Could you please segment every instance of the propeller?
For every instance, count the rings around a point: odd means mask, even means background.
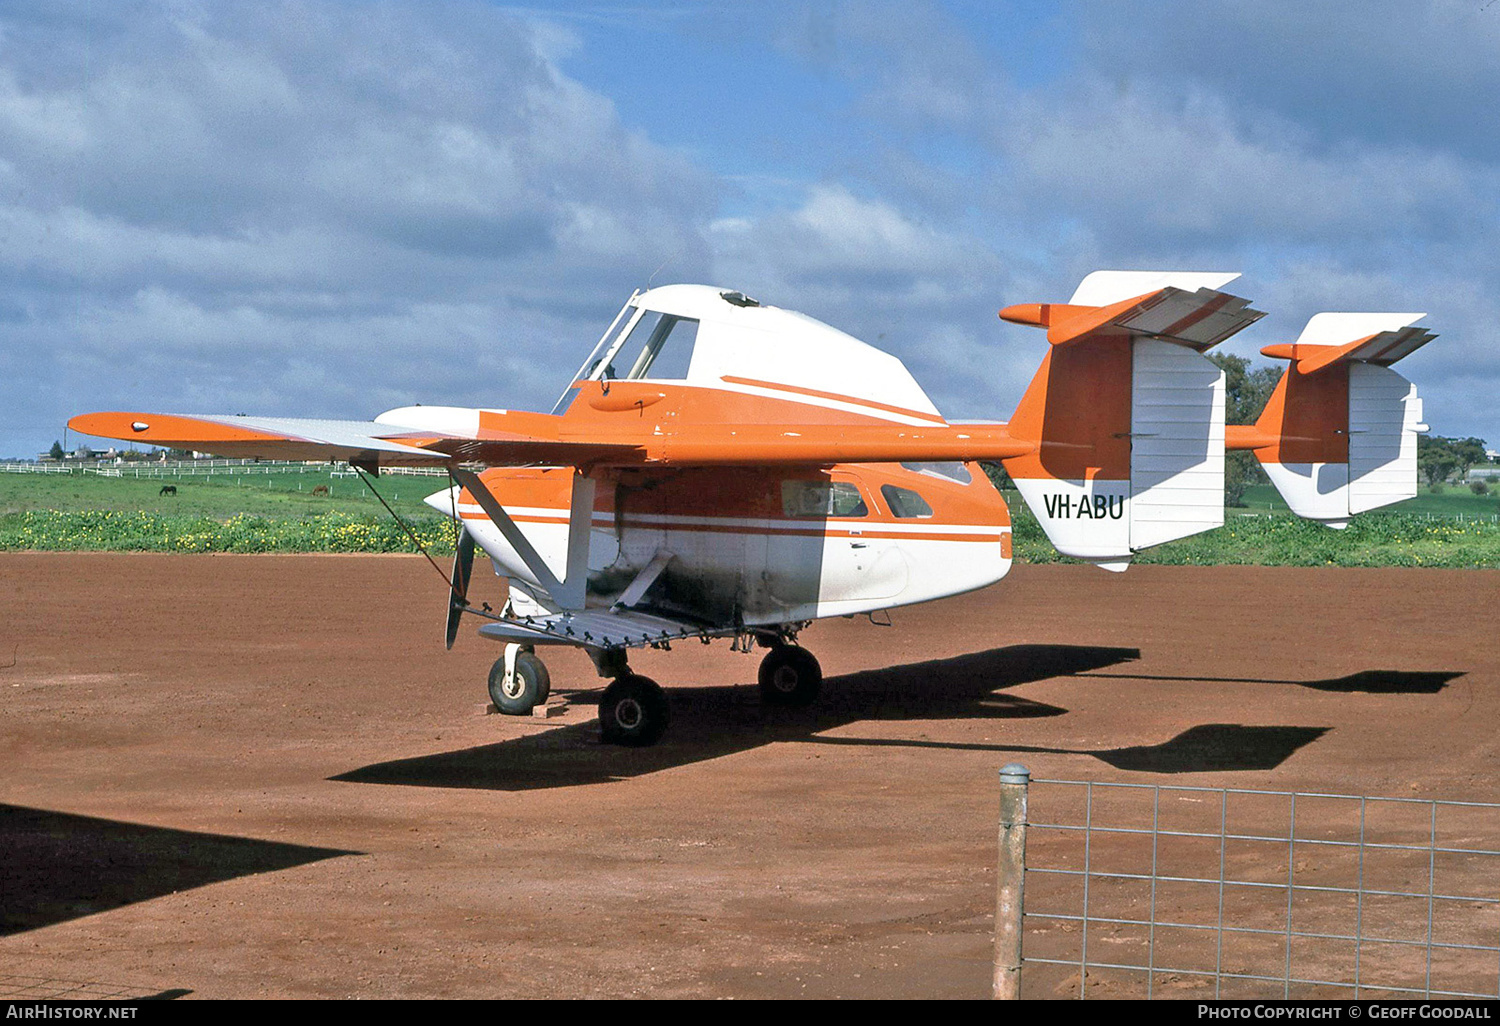
[[[467,606],[467,592],[471,578],[475,551],[475,543],[471,534],[464,527],[461,531],[456,549],[452,573],[446,628],[446,646],[450,651],[455,641],[462,612]]]

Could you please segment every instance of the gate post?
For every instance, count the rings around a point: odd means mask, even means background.
[[[999,771],[1000,785],[999,854],[997,870],[997,888],[993,977],[993,995],[994,999],[1015,1000],[1020,997],[1027,802],[1030,774],[1026,766],[1011,762]]]

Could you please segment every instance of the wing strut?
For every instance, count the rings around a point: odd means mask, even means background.
[[[562,610],[584,610],[585,604],[588,554],[596,485],[593,479],[575,471],[573,475],[565,573],[560,581],[476,473],[460,467],[454,467],[451,472],[455,480],[469,491],[536,579]]]

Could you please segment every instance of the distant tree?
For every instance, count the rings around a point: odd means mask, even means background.
[[[1251,369],[1250,361],[1241,357],[1221,353],[1208,356],[1224,372],[1226,380],[1226,423],[1239,425],[1253,424],[1261,414],[1281,375],[1279,367],[1268,365]],[[1225,470],[1225,504],[1234,507],[1244,506],[1243,494],[1249,485],[1266,482],[1267,478],[1253,454],[1242,450],[1226,453]]]
[[[49,457],[54,460],[62,460],[65,454],[60,441],[54,440],[49,452]]]
[[[1484,461],[1486,447],[1483,440],[1471,437],[1462,439],[1433,435],[1418,436],[1418,471],[1430,486],[1440,484],[1453,476],[1463,479],[1474,464]]]
[[[1482,463],[1486,461],[1485,451],[1487,446],[1482,439],[1470,437],[1460,440],[1451,440],[1451,447],[1457,463],[1457,472],[1460,481],[1464,480],[1472,466],[1477,463]]]

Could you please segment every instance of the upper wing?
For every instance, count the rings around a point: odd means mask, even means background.
[[[598,466],[806,465],[811,464],[1002,459],[1030,451],[1035,443],[1013,439],[1003,423],[905,425],[867,416],[849,416],[808,423],[801,419],[809,408],[793,403],[766,403],[760,420],[723,422],[696,416],[675,404],[673,386],[652,385],[651,394],[660,402],[644,417],[645,404],[613,403],[587,406],[577,415],[557,416],[516,411],[421,407],[392,411],[371,422],[228,416],[186,416],[121,412],[80,415],[68,424],[81,433],[244,458],[345,461],[362,466],[438,466],[457,461],[495,466],[535,464]],[[626,398],[639,383],[615,383],[611,399]],[[600,391],[600,383],[587,382],[585,390]]]
[[[70,419],[68,427],[85,434],[176,448],[192,449],[232,458],[343,461],[363,466],[440,466],[455,460],[500,465],[539,463],[575,464],[597,462],[610,456],[623,462],[639,462],[631,457],[640,447],[627,443],[559,439],[554,428],[550,434],[512,430],[461,432],[385,422],[210,415],[192,416],[120,412],[84,414]]]

